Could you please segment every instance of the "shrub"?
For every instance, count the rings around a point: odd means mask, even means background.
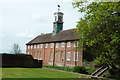
[[[87,71],[89,75],[93,73],[96,69],[94,68],[86,67],[86,71]]]
[[[82,66],[75,66],[73,70],[73,72],[81,73],[85,74],[89,73],[86,71],[86,68]]]
[[[86,68],[82,66],[77,66],[73,68],[69,67],[65,67],[57,66],[45,65],[43,67],[55,69],[66,71],[73,72],[81,73],[86,74],[91,74],[96,70],[92,68]]]
[[[44,65],[43,67],[55,69],[62,70],[66,71],[73,72],[73,68],[67,67],[55,66],[48,65]]]
[[[68,71],[73,72],[73,68],[65,67],[64,66],[64,71]]]
[[[120,68],[115,68],[117,69],[109,69],[110,76],[111,78],[115,78],[116,80],[120,80]]]

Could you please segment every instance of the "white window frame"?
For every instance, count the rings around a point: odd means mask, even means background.
[[[59,46],[59,43],[56,43],[56,48],[60,47]]]
[[[72,52],[67,52],[67,61],[70,61],[71,53]]]
[[[37,48],[39,48],[39,44],[38,43]]]
[[[31,50],[33,47],[33,45],[31,45]]]
[[[71,47],[71,42],[69,42],[71,41],[67,42],[67,47]]]
[[[64,47],[65,46],[65,42],[61,42],[61,47]]]
[[[30,45],[28,45],[27,48],[30,49]]]
[[[48,48],[48,43],[46,43],[45,46],[45,48]]]
[[[36,43],[34,46],[34,50],[36,47]]]
[[[54,43],[52,43],[50,45],[52,49],[54,47]]]
[[[78,52],[74,52],[74,57],[74,61],[78,61],[78,56]],[[75,56],[76,53],[77,55]]]
[[[39,48],[42,48],[43,46],[43,44],[39,44]]]

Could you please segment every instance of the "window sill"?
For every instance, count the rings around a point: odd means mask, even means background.
[[[77,60],[74,60],[74,62],[77,62]]]
[[[72,46],[68,46],[66,47],[70,47]]]
[[[66,61],[71,61],[69,59]]]

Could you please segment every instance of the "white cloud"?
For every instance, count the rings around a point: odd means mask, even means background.
[[[30,18],[33,22],[45,22],[49,20],[44,16],[37,14],[32,15]]]
[[[0,34],[0,38],[5,37],[5,34],[1,33]]]
[[[26,30],[27,31],[21,32],[16,34],[17,37],[26,39],[33,38],[34,37],[34,33],[33,35],[30,31]]]

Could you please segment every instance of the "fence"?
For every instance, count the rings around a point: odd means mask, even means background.
[[[30,55],[29,55],[21,54],[23,55],[17,54],[0,54],[1,57],[2,55],[2,65],[0,66],[5,67],[21,67],[34,68],[41,68],[42,66],[42,60],[32,59],[34,58]]]

